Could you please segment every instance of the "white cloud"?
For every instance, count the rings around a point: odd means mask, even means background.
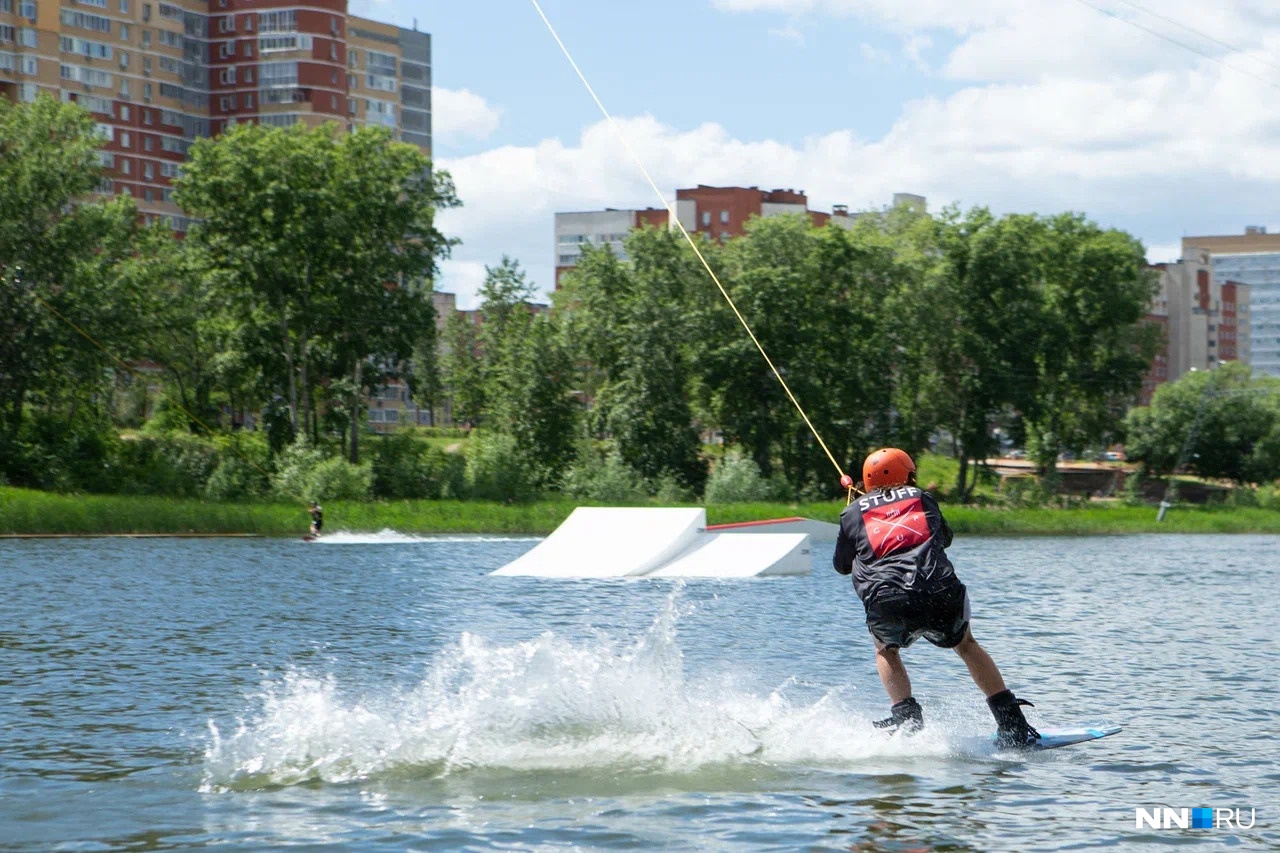
[[[927,195],[932,210],[949,203],[1045,213],[1076,209],[1106,225],[1128,227],[1148,244],[1151,261],[1177,258],[1180,235],[1266,218],[1280,187],[1280,60],[1280,5],[1263,11],[1256,1],[1225,0],[1209,18],[1193,0],[1169,0],[1160,11],[1174,21],[1191,21],[1207,35],[1194,43],[1211,57],[1197,56],[1078,3],[1028,4],[1021,0],[915,0],[713,0],[729,11],[772,11],[787,15],[843,14],[871,18],[899,34],[904,54],[917,58],[943,44],[947,53],[933,56],[938,69],[959,87],[947,94],[905,103],[892,127],[876,140],[837,127],[794,144],[768,139],[737,139],[716,123],[676,129],[648,116],[620,120],[621,130],[665,196],[697,183],[805,189],[816,210],[841,202],[855,209],[882,206],[899,190]],[[609,123],[587,126],[576,140],[549,139],[532,146],[510,146],[439,162],[453,174],[464,208],[442,214],[441,227],[464,241],[440,282],[470,306],[486,265],[496,264],[505,252],[518,259],[543,291],[551,288],[554,262],[553,213],[560,211],[659,206],[659,200]],[[1144,22],[1189,43],[1198,37],[1149,16]],[[1139,13],[1112,0],[1089,0],[1117,12]],[[1249,51],[1233,55],[1213,39]],[[873,59],[882,45],[866,45],[862,52]]]
[[[489,137],[499,127],[501,111],[487,103],[484,98],[465,89],[457,90],[434,88],[432,92],[432,112],[433,134],[438,138],[446,141],[467,138],[482,140]]]
[[[1181,242],[1177,242],[1148,245],[1146,249],[1146,258],[1149,263],[1163,263],[1176,261],[1182,257]]]
[[[1054,80],[1038,84],[1003,84],[962,90],[945,99],[930,98],[910,103],[884,138],[865,141],[846,129],[814,136],[797,145],[735,138],[715,123],[681,131],[647,117],[620,120],[619,126],[665,196],[697,183],[805,189],[817,210],[844,202],[856,209],[882,206],[897,190],[925,194],[934,210],[950,202],[1050,213],[1072,208],[1105,222],[1236,198],[1260,208],[1280,189],[1280,140],[1272,132],[1280,122],[1280,106],[1267,88],[1244,84],[1221,73],[1153,74],[1127,81]],[[549,139],[531,147],[510,146],[440,163],[453,174],[464,208],[442,214],[441,228],[465,241],[446,268],[441,287],[458,293],[462,305],[469,305],[486,265],[496,264],[503,253],[517,257],[544,291],[552,285],[554,212],[560,211],[657,206],[661,204],[611,126],[602,121],[587,128],[574,144]],[[1164,245],[1179,234],[1137,235]]]

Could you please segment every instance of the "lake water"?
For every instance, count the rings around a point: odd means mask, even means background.
[[[0,540],[0,848],[8,850],[148,850],[205,846],[244,850],[295,844],[311,849],[1050,850],[1161,844],[1194,848],[1280,849],[1280,537],[1157,536],[1031,539],[961,539],[950,550],[974,602],[974,630],[1042,727],[1100,720],[1122,723],[1125,731],[1101,741],[1022,757],[974,753],[961,744],[993,728],[985,706],[956,655],[921,642],[903,654],[930,725],[918,738],[887,739],[868,724],[887,710],[858,603],[847,580],[830,571],[827,545],[817,547],[812,576],[728,581],[556,581],[486,576],[536,543],[531,539],[430,539],[384,533],[313,544],[292,540]],[[1137,830],[1137,807],[1240,808],[1251,828]]]

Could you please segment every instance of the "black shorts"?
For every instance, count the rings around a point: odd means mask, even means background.
[[[878,649],[905,648],[922,636],[931,643],[942,648],[953,648],[963,640],[970,620],[970,607],[966,589],[962,582],[939,591],[928,593],[909,591],[883,591],[865,604],[866,622]]]

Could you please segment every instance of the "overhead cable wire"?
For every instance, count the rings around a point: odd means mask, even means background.
[[[1189,51],[1229,69],[1252,78],[1267,85],[1280,89],[1280,82],[1259,75],[1230,63],[1220,57],[1180,40],[1098,5],[1088,0],[1076,0],[1081,4],[1095,11],[1138,29],[1176,46]]]
[[[529,0],[564,56],[598,108],[617,135],[646,180],[668,212],[669,221],[679,230],[743,327],[790,400],[841,477],[843,483],[849,479],[762,345],[696,243],[680,221],[673,205],[669,203],[618,123],[598,96],[537,0]]]

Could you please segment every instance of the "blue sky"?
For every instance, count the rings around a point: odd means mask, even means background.
[[[659,204],[626,149],[631,145],[667,195],[698,183],[792,187],[808,191],[812,207],[881,207],[898,190],[926,195],[933,210],[947,203],[1044,214],[1073,209],[1142,238],[1152,260],[1172,259],[1183,234],[1240,232],[1246,224],[1273,224],[1280,166],[1280,4],[1260,0],[1054,0],[796,0],[538,0],[624,134],[627,144],[606,124],[528,0],[352,0],[350,12],[433,34],[435,160],[454,175],[464,207],[442,217],[442,228],[463,240],[438,283],[469,307],[485,269],[506,254],[516,257],[543,291],[551,285],[553,212]]]

